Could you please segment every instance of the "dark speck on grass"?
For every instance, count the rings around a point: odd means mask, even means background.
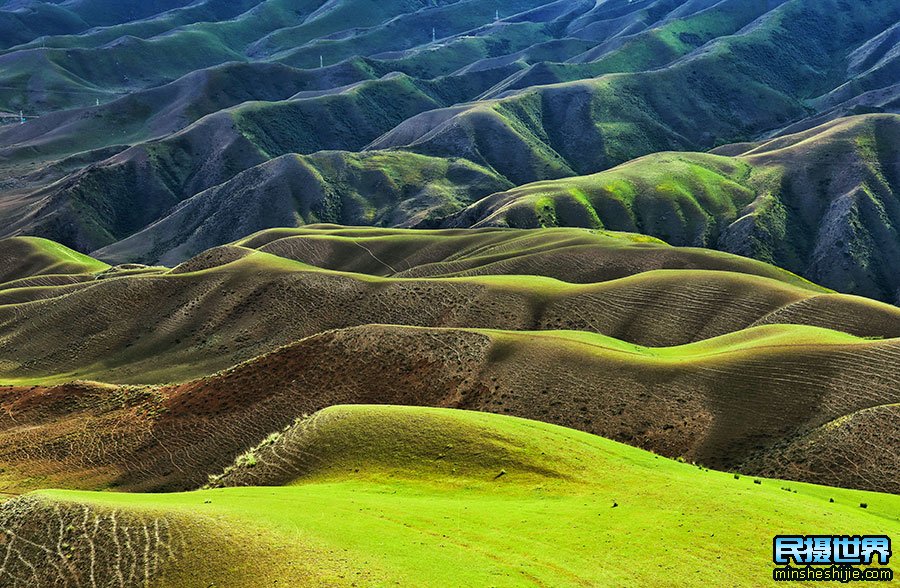
[[[762,482],[759,480],[754,480],[753,482],[754,484],[761,485]]]
[[[618,503],[616,502],[614,502],[612,506],[612,508],[614,508],[618,507]]]
[[[507,472],[503,469],[501,469],[501,471],[496,475],[494,479],[497,479],[505,475],[506,475]]]
[[[829,502],[832,503],[834,503],[835,502],[833,498],[829,498]]]
[[[860,507],[864,509],[866,509],[868,506],[868,504],[866,503],[860,503]]]

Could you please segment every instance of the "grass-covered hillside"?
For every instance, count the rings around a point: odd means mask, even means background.
[[[134,265],[88,266],[74,275],[48,276],[46,267],[26,262],[0,290],[0,382],[4,418],[0,419],[0,478],[9,490],[57,486],[88,489],[189,489],[269,434],[290,425],[297,416],[339,403],[380,403],[463,408],[548,421],[718,468],[875,490],[896,491],[896,463],[866,449],[896,413],[898,383],[896,377],[900,313],[894,306],[831,292],[783,270],[745,258],[699,249],[679,249],[640,235],[571,229],[403,230],[325,226],[261,232],[226,247],[213,248],[173,268]],[[11,252],[21,245],[15,240],[0,243]]]
[[[763,586],[772,581],[774,535],[897,535],[900,520],[900,2],[884,0],[0,0],[0,588],[184,588],[306,586]]]
[[[641,345],[666,346],[685,344],[762,324],[785,323],[824,327],[864,337],[900,337],[900,310],[859,297],[834,294],[782,270],[743,258],[700,250],[681,250],[634,235],[597,234],[577,229],[524,232],[493,229],[473,231],[392,231],[380,236],[378,229],[351,229],[349,238],[328,226],[307,231],[307,237],[264,233],[239,244],[210,250],[172,269],[123,266],[71,283],[49,286],[11,284],[0,290],[0,343],[5,361],[1,374],[8,383],[83,378],[151,384],[208,374],[322,331],[371,323],[500,329],[574,329],[595,332]],[[123,304],[131,311],[122,316]]]
[[[288,154],[251,168],[227,182],[205,190],[178,205],[163,218],[131,236],[98,250],[94,255],[107,261],[177,264],[212,247],[238,240],[256,232],[262,227],[289,227],[333,221],[349,225],[408,225],[443,218],[485,193],[506,189],[511,185],[493,171],[462,159],[434,158],[401,151],[369,152],[324,151],[305,156]]]
[[[340,406],[317,413],[267,440],[263,449],[241,458],[222,480],[240,481],[243,472],[275,468],[276,446],[279,474],[251,478],[269,487],[239,487],[164,495],[46,491],[8,502],[0,508],[0,525],[11,539],[1,548],[10,556],[0,578],[11,587],[71,582],[90,569],[95,583],[136,582],[151,576],[157,586],[336,585],[551,585],[692,586],[718,583],[724,573],[733,586],[757,586],[771,578],[771,529],[794,534],[825,526],[837,533],[897,533],[897,496],[732,475],[670,460],[577,431],[515,418],[458,411],[394,407]]]
[[[32,237],[17,237],[3,240],[0,246],[0,281],[5,285],[24,279],[57,276],[69,276],[73,277],[94,274],[108,269],[109,265],[59,244],[45,239]]]
[[[715,248],[773,263],[835,289],[898,303],[900,264],[900,210],[897,200],[900,171],[900,116],[883,114],[848,117],[805,131],[756,143],[724,146],[710,153],[666,153],[650,155],[598,174],[530,184],[487,197],[443,223],[449,226],[506,226],[517,227],[576,226],[645,233],[677,245]]]
[[[25,113],[26,123],[0,126],[0,236],[39,235],[116,262],[173,263],[259,230],[322,222],[387,226],[437,226],[448,217],[472,224],[486,219],[460,212],[484,198],[532,182],[592,174],[659,151],[699,151],[808,129],[846,115],[897,111],[896,28],[900,9],[887,0],[864,4],[835,1],[698,2],[664,0],[561,3],[543,0],[407,2],[248,0],[241,2],[162,3],[102,13],[102,0],[85,14],[81,3],[43,7],[73,21],[54,34],[40,12],[10,7],[0,13],[30,23],[21,43],[0,50],[0,112]],[[817,264],[808,257],[833,255],[801,235],[786,237],[788,253],[774,252],[754,234],[741,251],[845,291],[893,300],[892,271],[857,251],[838,264]],[[701,214],[718,218],[709,232],[690,210],[690,244],[721,229],[751,195],[727,191],[724,201]],[[825,223],[841,243],[863,239],[869,251],[896,237],[873,234],[839,211]],[[679,171],[690,197],[703,199],[709,174],[696,166]],[[799,157],[777,162],[791,178],[819,160]],[[833,189],[823,182],[813,185],[817,198],[830,198]],[[646,230],[678,243],[669,225]],[[893,191],[896,179],[886,172],[882,184]],[[591,217],[575,222],[595,226],[607,220]]]
[[[782,4],[736,34],[715,39],[664,68],[589,77],[582,80],[529,87],[458,109],[421,115],[404,123],[374,143],[373,148],[404,147],[432,155],[464,154],[477,162],[489,164],[515,183],[595,172],[651,152],[708,148],[778,128],[807,114],[806,102],[845,82],[847,58],[865,30],[877,35],[898,21],[900,8],[889,2],[876,2],[870,5],[792,0]],[[789,41],[793,50],[787,53],[776,49]]]
[[[819,328],[778,325],[757,327],[687,345],[651,348],[596,334],[574,331],[507,331],[369,325],[320,333],[216,374],[165,386],[117,386],[84,382],[2,387],[4,414],[0,422],[4,487],[12,493],[44,487],[157,491],[191,489],[272,433],[289,426],[297,417],[341,402],[450,407],[530,418],[574,428],[710,467],[838,486],[897,492],[897,458],[874,448],[892,443],[890,422],[897,417],[896,340],[873,341]]]

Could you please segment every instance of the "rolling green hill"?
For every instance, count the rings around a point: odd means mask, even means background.
[[[775,534],[897,534],[900,526],[900,3],[889,0],[0,0],[0,587],[491,586],[762,586],[772,581],[772,542]]]
[[[235,244],[326,269],[391,277],[457,277],[498,274],[546,276],[573,283],[586,283],[610,280],[654,269],[697,269],[729,271],[770,278],[820,292],[824,291],[809,282],[778,268],[746,258],[712,251],[669,246],[663,242],[644,235],[566,228],[550,230],[512,231],[498,228],[443,230],[381,229],[327,225],[315,225],[301,228],[262,231],[239,240]]]
[[[900,310],[862,298],[833,294],[782,270],[737,257],[698,250],[679,250],[638,236],[609,233],[596,235],[580,230],[522,232],[507,230],[415,232],[392,231],[380,238],[378,229],[356,229],[357,240],[341,239],[339,228],[308,229],[311,239],[284,238],[283,232],[261,233],[244,244],[212,249],[172,269],[132,270],[103,279],[49,287],[8,288],[0,292],[0,344],[5,362],[0,372],[2,380],[20,382],[82,378],[141,383],[181,380],[217,371],[321,331],[373,323],[502,329],[583,329],[642,345],[665,346],[684,344],[762,324],[787,323],[817,326],[869,337],[900,337]],[[334,246],[350,247],[360,261],[329,261],[327,251]],[[311,246],[325,247],[325,256],[303,255]],[[436,257],[404,257],[417,249]],[[122,320],[122,304],[132,309],[128,320]],[[459,255],[439,254],[460,247]],[[471,256],[464,255],[466,246],[473,247]]]
[[[897,182],[900,177],[900,118],[896,115],[866,115],[837,120],[810,130],[757,143],[721,147],[712,153],[667,153],[650,155],[598,174],[531,184],[485,198],[444,223],[449,226],[509,226],[514,227],[577,226],[639,232],[661,238],[672,244],[716,248],[773,263],[831,288],[897,303],[898,277],[900,209],[897,205]]]
[[[510,185],[492,171],[466,161],[427,157],[401,151],[369,152],[360,153],[325,151],[306,156],[285,155],[249,169],[227,182],[204,191],[183,202],[165,217],[136,234],[96,251],[96,257],[119,262],[138,261],[174,265],[215,246],[241,239],[263,227],[303,225],[325,221],[354,225],[377,224],[407,224],[452,214],[482,194],[506,188]]]
[[[0,131],[0,170],[9,175],[0,191],[0,220],[0,235],[38,234],[88,253],[109,246],[116,261],[173,262],[244,236],[214,227],[238,227],[245,232],[317,222],[430,227],[492,193],[529,182],[597,172],[651,153],[670,150],[699,150],[806,129],[844,115],[896,110],[896,6],[886,0],[866,4],[805,0],[707,3],[672,0],[556,3],[537,0],[497,3],[472,1],[367,3],[360,0],[289,2],[268,0],[230,7],[209,1],[164,12],[148,6],[82,34],[49,37],[2,51],[0,87],[11,88],[5,109],[15,112],[25,102],[44,105],[40,117]],[[423,155],[449,172],[429,183],[423,199],[389,192],[393,204],[385,208],[383,189],[371,197],[351,180],[326,175],[298,194],[296,169],[279,158],[339,149],[349,168],[368,151]],[[801,238],[782,256],[753,236],[739,252],[782,264],[808,278],[845,291],[893,300],[892,270],[855,252],[843,264],[810,263],[818,248]],[[691,243],[705,237],[703,216],[732,217],[749,194],[729,194],[720,207],[691,212]],[[691,198],[703,198],[708,175],[697,167],[678,171]],[[450,173],[462,158],[491,181],[482,182]],[[813,160],[783,161],[789,178]],[[340,204],[309,213],[322,193]],[[839,230],[866,241],[845,217]],[[241,207],[251,178],[262,184]],[[866,246],[873,250],[892,237],[875,235]],[[656,235],[675,233],[672,227],[648,227]],[[574,223],[596,225],[604,220],[583,217]],[[240,215],[273,207],[276,213]],[[793,51],[773,53],[773,48],[791,45]],[[709,235],[729,221],[716,220]],[[464,213],[455,219],[486,220]],[[207,211],[222,208],[213,221]]]
[[[41,276],[90,274],[103,271],[109,268],[107,264],[72,250],[57,243],[44,239],[32,237],[17,237],[0,241],[0,284],[4,285],[18,280]]]
[[[367,403],[451,407],[532,418],[583,430],[670,456],[747,474],[778,472],[778,476],[831,485],[897,492],[897,459],[876,448],[887,439],[876,423],[896,417],[898,339],[871,341],[828,330],[792,325],[762,326],[683,346],[649,348],[590,333],[567,331],[505,331],[369,325],[320,333],[216,374],[169,386],[115,386],[83,383],[7,387],[3,389],[3,486],[12,492],[50,486],[137,491],[183,490],[198,486],[270,433],[291,425],[297,416],[341,403]]]
[[[678,249],[639,235],[567,229],[520,231],[501,229],[423,231],[325,226],[262,232],[230,246],[211,249],[173,268],[87,266],[82,273],[54,282],[14,281],[0,287],[0,377],[8,386],[0,395],[6,409],[0,454],[6,488],[35,488],[52,484],[78,488],[186,489],[298,415],[339,403],[386,403],[467,408],[549,421],[717,467],[869,489],[894,490],[896,465],[861,450],[852,457],[842,447],[866,448],[895,413],[897,340],[900,335],[900,310],[859,297],[834,294],[785,271],[752,260],[706,250]],[[28,264],[14,276],[38,272]],[[0,243],[14,252],[20,240]],[[833,475],[850,458],[855,465]],[[86,379],[119,384],[77,383]]]
[[[287,486],[225,489],[166,495],[40,492],[0,506],[0,525],[12,539],[4,547],[14,563],[2,569],[8,586],[69,580],[90,569],[99,583],[151,574],[159,586],[245,586],[248,582],[299,586],[367,584],[442,585],[655,585],[689,586],[719,582],[725,573],[734,586],[754,586],[771,579],[771,528],[788,533],[823,527],[842,533],[894,533],[898,528],[896,496],[830,488],[734,476],[668,460],[583,433],[531,421],[468,412],[390,407],[351,406],[328,409],[286,431],[297,457],[280,456],[296,467]],[[231,475],[251,467],[246,460]]]
[[[8,1],[0,8],[0,48],[7,49],[32,41],[39,37],[66,35],[90,34],[91,27],[125,26],[129,23],[169,11],[168,17],[185,21],[207,18],[217,15],[221,18],[245,10],[260,0],[245,0],[240,2],[216,0],[193,2],[186,0],[139,1],[131,0],[122,0],[112,3],[101,0],[83,0],[76,2],[24,2]]]
[[[234,198],[233,192],[241,192],[247,179],[235,175],[265,163],[268,167],[252,170],[252,174],[290,183],[291,166],[272,158],[296,152],[311,154],[325,150],[360,150],[366,143],[408,117],[441,104],[429,88],[400,73],[350,85],[333,92],[312,92],[277,102],[250,101],[208,115],[171,135],[137,144],[28,195],[29,206],[12,209],[6,213],[7,231],[56,235],[63,242],[70,243],[83,250],[95,250],[125,238],[165,216],[188,195],[197,194],[234,178],[234,183],[220,188],[221,197]],[[481,195],[512,186],[493,172],[470,163],[438,162],[432,157],[432,165],[444,168],[440,178],[434,170],[424,172],[446,186],[445,192],[456,192],[467,195],[459,201],[449,194],[450,203],[437,203],[441,216],[455,212]],[[296,225],[305,207],[289,201],[285,215],[250,225],[247,232],[282,224]],[[340,213],[341,204],[335,203],[317,212],[331,222],[375,222],[374,215]],[[341,199],[350,207],[354,198],[339,179],[326,177],[318,179],[319,191],[335,193],[331,200]],[[425,157],[401,153],[397,155],[385,154],[379,160],[388,168],[394,160],[397,168],[388,174],[407,174],[410,161],[430,161]],[[406,222],[431,213],[429,203],[418,206],[408,204],[409,211],[380,220]],[[345,160],[350,168],[372,156],[347,152],[330,157]],[[474,174],[483,176],[488,180],[468,188]],[[195,252],[228,240],[194,245]],[[360,204],[367,209],[378,204],[367,200]],[[290,200],[306,200],[310,195],[299,194]],[[170,240],[183,235],[163,235]],[[139,181],[141,190],[131,189]],[[230,238],[246,236],[246,231]],[[378,195],[365,197],[377,201]],[[287,167],[283,175],[276,172]],[[325,153],[318,160],[329,158]]]
[[[490,22],[495,9],[504,4],[511,11],[518,12],[544,4],[544,0],[518,0],[506,3],[459,0],[437,2],[393,0],[380,2],[305,0],[242,0],[238,2],[206,1],[166,13],[163,6],[143,5],[140,10],[123,8],[133,18],[121,23],[109,18],[105,26],[76,36],[64,35],[9,48],[0,55],[0,62],[7,66],[0,78],[0,108],[15,109],[26,107],[34,114],[93,104],[96,97],[105,102],[114,95],[157,86],[196,70],[232,61],[274,61],[290,48],[295,55],[288,60],[307,68],[319,66],[319,55],[328,56],[328,66],[356,55],[365,56],[430,42],[430,27],[443,22],[443,34],[456,35]],[[295,53],[323,43],[330,35],[338,38],[313,49],[314,57],[302,62]],[[342,32],[355,29],[354,42],[339,42]],[[112,5],[114,11],[124,10],[120,4],[102,0],[94,6]]]
[[[375,148],[404,147],[431,155],[462,155],[492,167],[516,184],[599,171],[652,152],[708,148],[786,125],[791,119],[804,117],[805,106],[800,102],[820,95],[843,82],[845,60],[861,32],[869,30],[875,35],[897,21],[900,9],[887,1],[870,5],[792,1],[783,4],[737,34],[716,39],[668,67],[633,73],[618,73],[575,82],[530,87],[507,96],[481,102],[459,109],[413,117],[371,145]],[[774,50],[789,38],[794,49],[790,54]],[[796,39],[817,39],[813,42],[800,42]]]

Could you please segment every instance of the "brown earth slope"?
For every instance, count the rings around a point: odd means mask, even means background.
[[[438,327],[465,327],[516,330],[569,329],[599,333],[640,345],[667,346],[694,342],[760,324],[788,323],[818,326],[867,337],[900,337],[900,309],[860,298],[824,293],[772,279],[734,272],[702,270],[657,270],[597,283],[575,284],[534,276],[482,276],[458,278],[383,278],[324,270],[264,253],[237,248],[212,251],[165,274],[131,274],[56,287],[11,289],[0,292],[0,382],[35,383],[83,378],[122,383],[156,383],[182,381],[211,373],[325,330],[375,323]]]
[[[642,236],[573,229],[522,231],[496,229],[422,232],[321,226],[259,233],[235,245],[212,249],[172,269],[97,265],[82,256],[78,272],[57,283],[36,275],[70,252],[46,241],[32,241],[30,250],[55,252],[48,264],[11,254],[4,270],[17,280],[0,286],[0,378],[10,386],[0,393],[0,485],[11,491],[52,485],[81,488],[171,489],[196,487],[262,438],[308,412],[339,403],[381,403],[455,407],[514,414],[566,425],[714,466],[873,489],[893,489],[892,466],[877,468],[864,458],[858,468],[842,468],[847,452],[815,453],[824,446],[870,447],[896,402],[896,338],[900,336],[900,309],[861,298],[834,294],[777,268],[727,254],[675,248]],[[541,270],[555,278],[507,273]],[[0,244],[14,253],[23,246],[20,240]],[[79,378],[119,384],[71,383]]]
[[[569,332],[527,333],[379,326],[365,326],[321,334],[216,375],[176,386],[133,388],[85,384],[3,389],[0,443],[5,482],[14,491],[48,483],[70,487],[145,490],[187,489],[199,486],[269,434],[292,424],[297,417],[338,403],[395,404],[460,408],[520,416],[572,427],[715,468],[767,474],[832,485],[898,492],[896,458],[884,452],[879,432],[870,426],[829,425],[839,419],[872,422],[870,414],[892,415],[900,387],[895,368],[900,352],[897,341],[866,341],[817,329],[777,326],[751,330],[682,348],[667,350],[643,349],[607,338]],[[852,468],[845,467],[846,454],[821,450],[838,445],[858,448]]]

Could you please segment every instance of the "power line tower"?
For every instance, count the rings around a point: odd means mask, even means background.
[[[433,26],[432,31],[432,43],[435,43],[436,41],[436,30]]]
[[[20,124],[25,124],[26,120],[26,119],[22,110],[20,110]]]
[[[500,20],[499,9],[497,9],[495,15],[495,22],[499,21]]]

